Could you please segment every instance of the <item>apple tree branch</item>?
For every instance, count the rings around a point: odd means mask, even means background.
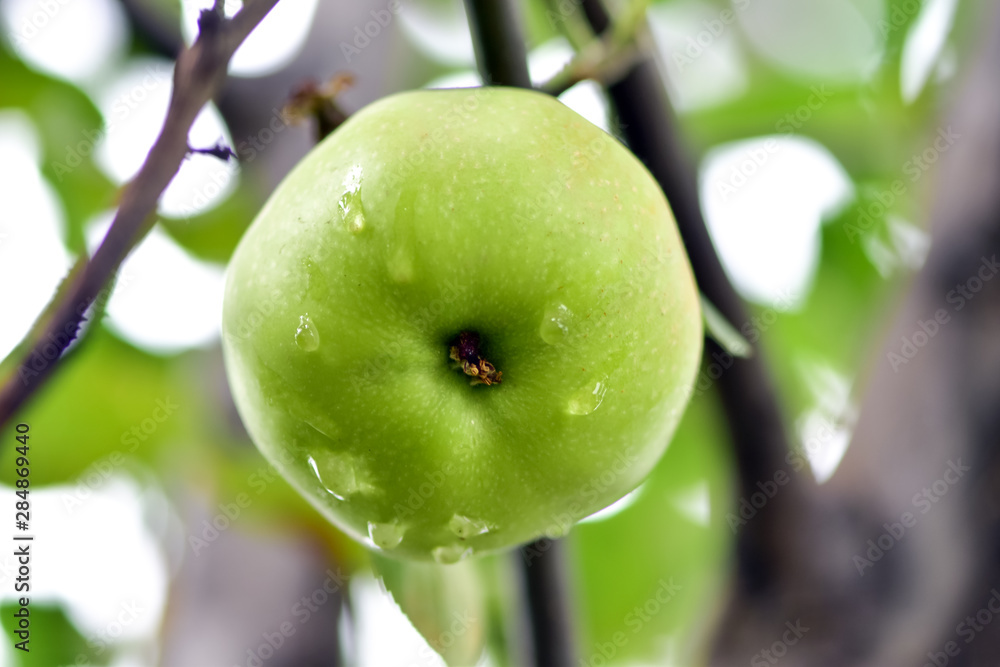
[[[519,4],[505,0],[466,0],[465,5],[472,34],[478,67],[483,80],[488,85],[497,85],[530,88],[531,82],[527,66],[526,49]]]
[[[747,309],[726,276],[708,233],[700,204],[695,169],[688,156],[655,59],[639,43],[640,56],[622,77],[606,86],[627,144],[656,178],[673,210],[699,289],[731,323],[739,324],[749,321]],[[726,422],[738,470],[740,493],[744,498],[756,490],[756,484],[784,468],[790,444],[777,392],[759,349],[749,358],[731,360],[731,365],[715,383],[727,418]],[[797,475],[739,535],[737,542],[739,585],[756,590],[769,589],[780,575],[784,562],[810,552],[811,546],[797,542],[793,550],[783,534],[805,516],[814,483],[808,475]],[[615,29],[601,0],[583,0],[582,8],[593,30],[600,35]],[[717,358],[728,354],[712,340],[706,340],[706,358]]]
[[[523,546],[516,555],[520,561],[530,631],[532,656],[536,667],[572,667],[577,664],[576,638],[564,541],[543,538],[534,543]],[[526,88],[532,87],[528,71],[526,48],[518,4],[510,0],[466,0],[466,7],[481,75],[485,84]]]
[[[199,20],[200,33],[194,44],[180,53],[175,64],[172,95],[162,129],[139,172],[123,189],[118,210],[104,239],[91,258],[81,261],[46,310],[27,341],[13,353],[20,355],[0,389],[0,425],[6,423],[52,374],[64,352],[80,334],[80,328],[96,298],[115,275],[128,254],[152,228],[157,201],[190,151],[187,139],[191,126],[202,108],[219,89],[225,79],[229,62],[238,47],[279,0],[249,0],[236,15],[227,19],[222,12],[222,3],[218,0],[212,9],[203,11]]]

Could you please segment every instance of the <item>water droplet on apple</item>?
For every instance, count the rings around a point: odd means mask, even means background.
[[[481,535],[489,532],[490,528],[485,521],[470,518],[456,513],[449,522],[449,528],[455,535],[464,540],[474,536]]]
[[[574,415],[587,415],[593,413],[601,404],[607,391],[607,376],[593,384],[588,384],[572,396],[568,402],[567,407],[567,413]]]
[[[378,490],[371,482],[371,477],[361,461],[349,453],[333,452],[321,450],[315,452],[315,456],[309,456],[307,460],[310,467],[323,487],[332,495],[339,500],[346,501],[348,497],[357,494],[369,494]]]
[[[314,324],[308,314],[305,314],[300,317],[300,322],[295,335],[295,341],[298,347],[307,352],[315,351],[319,346],[319,334]]]
[[[387,268],[390,278],[397,283],[409,283],[413,281],[414,273],[413,259],[404,247],[399,247],[391,256],[387,263]]]
[[[317,464],[316,460],[310,455],[307,459],[307,463],[320,483],[326,490],[328,492],[339,500],[344,501],[346,498],[331,490],[324,481]]]
[[[310,257],[307,257],[302,260],[302,265],[305,271],[306,287],[305,292],[308,293],[316,291],[326,292],[326,285],[325,278],[314,260]],[[302,295],[299,295],[301,300]]]
[[[406,531],[406,527],[396,522],[388,522],[382,523],[368,522],[368,528],[369,536],[374,544],[381,549],[389,550],[393,549],[400,544]]]
[[[391,238],[388,248],[390,254],[387,263],[387,268],[390,278],[397,283],[411,283],[414,278],[414,264],[415,240],[412,232],[415,227],[415,205],[417,193],[415,189],[405,189],[401,191],[394,210],[394,216],[391,226]]]
[[[349,219],[348,224],[348,228],[351,233],[357,234],[363,231],[365,226],[365,220],[363,215],[359,212]]]
[[[462,560],[472,554],[472,548],[461,544],[456,544],[452,545],[435,547],[432,551],[432,555],[435,561],[441,564],[453,564]]]
[[[366,221],[361,194],[361,182],[362,170],[360,165],[356,165],[348,172],[343,184],[345,190],[338,203],[341,215],[349,232],[353,234],[359,234],[365,229]]]
[[[564,341],[567,337],[569,333],[569,324],[572,314],[566,305],[562,304],[555,304],[547,308],[544,312],[539,330],[540,337],[547,343],[555,345]]]

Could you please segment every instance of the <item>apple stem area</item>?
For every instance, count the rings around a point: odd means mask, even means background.
[[[481,356],[483,349],[479,334],[473,331],[463,331],[450,341],[449,348],[449,358],[456,363],[456,367],[470,377],[470,385],[475,386],[480,384],[489,386],[502,384],[502,371],[496,369],[494,365]]]

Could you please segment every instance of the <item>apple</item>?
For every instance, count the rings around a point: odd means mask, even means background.
[[[241,241],[228,268],[223,320],[223,348],[234,399],[253,441],[269,461],[336,526],[388,555],[450,563],[472,554],[495,552],[533,539],[563,535],[574,522],[608,505],[639,485],[664,452],[691,392],[701,352],[702,331],[697,290],[670,210],[658,185],[635,157],[613,138],[549,96],[516,88],[404,92],[381,100],[358,112],[300,162],[275,191]]]

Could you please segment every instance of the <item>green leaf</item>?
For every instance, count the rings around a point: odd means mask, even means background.
[[[99,460],[118,468],[131,458],[155,460],[162,445],[196,429],[192,421],[197,415],[197,377],[180,377],[170,359],[159,358],[136,349],[117,339],[102,327],[96,327],[79,351],[59,362],[61,366],[49,382],[15,417],[12,423],[25,422],[31,427],[32,485],[54,484],[74,479]],[[10,443],[0,443],[0,480],[11,485],[15,476],[13,462],[16,453]]]
[[[113,206],[116,188],[95,165],[92,158],[98,142],[104,133],[104,124],[99,112],[88,97],[74,86],[31,70],[8,52],[0,47],[0,70],[3,74],[3,84],[0,88],[0,107],[21,108],[37,126],[42,145],[42,173],[58,193],[67,216],[67,247],[77,253],[84,251],[83,223],[99,212]]]
[[[373,565],[384,586],[413,625],[433,649],[439,653],[451,667],[459,667],[477,664],[485,645],[488,613],[487,598],[476,562],[467,560],[451,565],[391,560],[373,553]]]
[[[727,567],[733,535],[725,517],[732,506],[732,459],[723,430],[724,419],[711,392],[694,397],[668,450],[641,489],[635,502],[611,518],[577,525],[569,536],[581,627],[580,664],[666,664],[689,665],[706,664],[700,650],[727,583]]]
[[[103,642],[87,642],[67,617],[63,607],[32,601],[27,608],[30,635],[26,646],[28,652],[13,648],[7,650],[12,657],[14,667],[52,667],[60,665],[107,666],[114,653],[107,649]],[[15,615],[23,608],[15,601],[4,603],[0,608],[1,620],[8,645],[13,647],[24,638],[17,635],[19,619]]]
[[[240,179],[240,185],[233,193],[217,206],[201,214],[185,219],[160,219],[160,225],[179,244],[195,256],[203,260],[224,263],[228,261],[236,246],[263,203],[248,183],[244,173]]]
[[[707,334],[721,346],[726,351],[733,356],[741,358],[747,358],[753,355],[753,349],[751,345],[714,306],[703,294],[699,293],[700,297],[703,319]]]

